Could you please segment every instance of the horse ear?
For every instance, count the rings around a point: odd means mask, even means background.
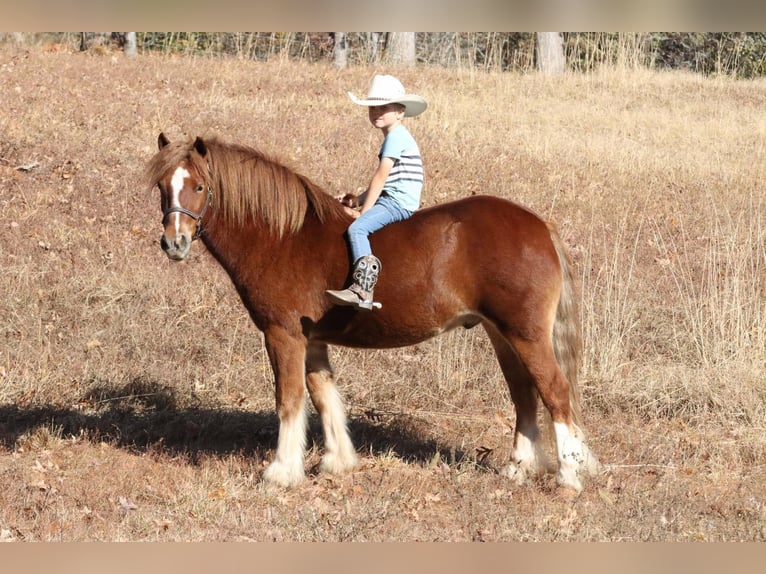
[[[170,142],[163,132],[161,132],[158,137],[158,146],[160,150],[167,146]]]
[[[194,145],[194,149],[198,152],[200,156],[205,157],[207,153],[207,149],[205,144],[203,140],[199,137],[198,136],[195,140]]]

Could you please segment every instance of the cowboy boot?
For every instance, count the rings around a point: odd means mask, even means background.
[[[352,276],[353,282],[348,288],[339,291],[327,290],[326,293],[337,305],[353,306],[359,309],[370,310],[375,306],[379,307],[380,303],[374,303],[373,298],[373,291],[374,287],[377,282],[381,266],[379,259],[373,255],[367,255],[361,257],[355,262]]]

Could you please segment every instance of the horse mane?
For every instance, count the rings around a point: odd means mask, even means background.
[[[183,161],[189,162],[204,179],[204,185],[213,191],[213,204],[220,215],[234,225],[241,225],[252,218],[260,220],[279,237],[295,233],[302,228],[307,215],[311,212],[323,223],[331,216],[343,217],[343,209],[340,203],[308,178],[254,148],[244,145],[225,142],[216,137],[202,140],[207,151],[204,157],[197,152],[194,140],[183,140],[169,143],[154,156],[147,167],[145,178],[149,189],[153,188],[161,178]]]

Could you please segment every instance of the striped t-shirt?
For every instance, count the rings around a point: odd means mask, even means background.
[[[382,191],[395,200],[406,210],[415,211],[419,208],[424,179],[424,174],[422,161],[419,149],[413,137],[404,125],[399,124],[385,136],[378,158],[388,157],[394,160],[394,164],[384,185]]]

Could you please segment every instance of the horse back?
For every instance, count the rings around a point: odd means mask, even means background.
[[[386,227],[371,236],[371,247],[381,260],[389,278],[399,285],[408,283],[407,276],[413,274],[425,280],[430,276],[447,281],[446,272],[452,276],[450,283],[474,283],[473,278],[489,279],[498,276],[505,281],[511,280],[504,274],[511,272],[515,275],[534,270],[529,266],[536,267],[548,260],[556,260],[555,251],[546,222],[530,210],[509,200],[491,196],[473,196],[467,198],[423,209],[407,220]]]

